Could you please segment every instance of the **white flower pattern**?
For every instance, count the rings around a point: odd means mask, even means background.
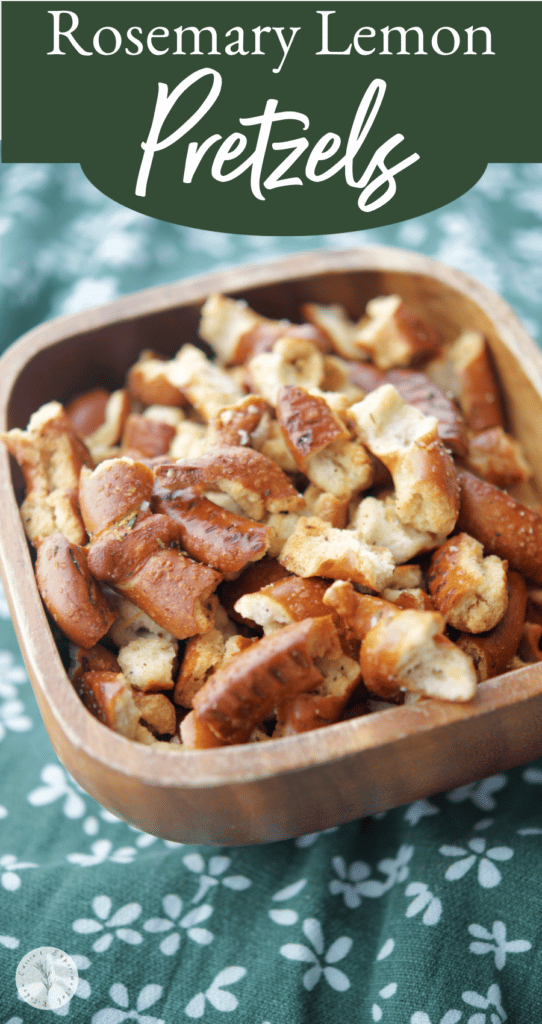
[[[404,815],[404,820],[414,827],[422,818],[435,815],[440,813],[440,809],[436,806],[425,799],[421,799],[410,804]]]
[[[468,931],[477,941],[471,942],[469,948],[472,953],[482,955],[489,953],[494,953],[495,968],[502,970],[506,963],[506,958],[509,953],[519,953],[529,951],[532,947],[528,940],[516,940],[508,941],[506,937],[507,931],[505,923],[501,921],[494,921],[491,933],[481,925],[473,924],[469,926]]]
[[[380,998],[385,1000],[389,999],[395,995],[398,987],[396,982],[392,982],[382,988],[378,994]],[[379,1004],[374,1003],[371,1010],[371,1013],[373,1021],[378,1022],[382,1020],[383,1015],[383,1011]]]
[[[424,924],[428,926],[435,926],[440,920],[442,912],[442,904],[440,899],[434,896],[425,883],[417,882],[412,882],[405,888],[405,895],[408,897],[415,897],[406,910],[406,917],[410,918],[425,910],[422,919]]]
[[[305,887],[307,883],[307,879],[301,879],[287,886],[273,894],[271,898],[273,902],[283,903],[295,898]],[[270,918],[277,924],[287,926],[292,925],[298,921],[299,915],[297,911],[291,908],[279,907],[281,908],[273,908],[268,911]]]
[[[18,874],[20,870],[31,868],[38,868],[37,864],[29,862],[19,862],[14,854],[5,854],[0,857],[0,881],[3,888],[11,892],[17,891],[21,885],[21,880]]]
[[[74,931],[80,934],[92,934],[103,932],[95,941],[92,947],[95,952],[102,953],[109,949],[115,936],[120,940],[131,945],[136,945],[142,943],[142,937],[140,933],[129,927],[141,914],[142,908],[140,904],[134,902],[124,905],[111,916],[112,901],[108,895],[102,895],[94,898],[92,902],[92,908],[98,920],[90,918],[82,918],[74,921],[72,927]]]
[[[332,864],[338,876],[329,883],[329,890],[332,895],[342,894],[345,905],[351,909],[356,909],[361,903],[362,882],[368,878],[371,872],[370,866],[361,861],[356,861],[347,866],[342,856],[335,856],[332,860]]]
[[[461,879],[479,859],[477,876],[480,886],[487,889],[495,887],[500,883],[502,878],[501,873],[494,862],[506,862],[512,857],[514,852],[511,848],[505,846],[493,847],[486,851],[486,840],[482,838],[476,838],[468,841],[467,845],[468,849],[462,847],[450,845],[443,845],[439,851],[445,857],[459,857],[446,871],[445,878],[449,881],[455,881]]]
[[[34,790],[27,797],[29,803],[33,806],[42,806],[47,805],[65,796],[62,807],[63,814],[69,819],[77,819],[83,816],[86,810],[85,802],[76,791],[74,785],[69,785],[67,773],[57,764],[48,764],[43,768],[40,778],[45,785]]]
[[[87,957],[75,954],[70,954],[71,958],[74,962],[78,970],[79,975],[77,987],[72,998],[77,997],[85,1000],[89,999],[92,991],[91,987],[88,981],[81,977],[81,971],[87,969],[91,966],[91,962]],[[72,1002],[71,1001],[52,1011],[58,1016],[68,1016]]]
[[[238,1008],[238,997],[226,989],[244,978],[247,973],[245,967],[231,966],[220,971],[206,991],[197,993],[190,1001],[185,1008],[185,1015],[196,1020],[204,1015],[206,1002],[210,1003],[216,1011],[231,1012]]]
[[[199,926],[213,914],[213,907],[207,904],[201,904],[191,910],[179,921],[183,908],[183,900],[175,894],[169,894],[163,898],[162,903],[166,918],[152,918],[146,921],[143,926],[144,930],[150,933],[162,933],[166,931],[171,932],[162,941],[159,948],[164,955],[170,956],[175,954],[180,946],[181,934],[179,930],[169,931],[177,925],[177,929],[183,929],[191,940],[201,945],[207,945],[213,941],[214,935],[207,929]]]
[[[451,1009],[444,1014],[439,1023],[440,1024],[456,1024],[462,1018],[462,1011],[453,1009]],[[417,1011],[411,1016],[410,1024],[432,1024],[429,1017],[424,1011]]]
[[[361,894],[370,898],[379,898],[389,891],[394,885],[402,882],[408,877],[410,869],[408,865],[414,853],[414,847],[406,844],[402,844],[395,858],[385,858],[377,863],[377,869],[388,878],[385,882],[371,879],[358,883],[357,889]]]
[[[110,987],[109,996],[116,1006],[104,1008],[92,1016],[91,1024],[118,1024],[127,1019],[135,1020],[140,1024],[165,1024],[164,1020],[142,1013],[154,1004],[162,997],[163,987],[157,984],[148,984],[139,992],[135,1010],[129,1010],[130,1003],[128,991],[125,985],[117,982]]]
[[[123,864],[128,864],[133,860],[137,852],[136,848],[131,846],[120,847],[113,851],[113,843],[109,840],[103,839],[97,840],[91,845],[91,852],[86,854],[80,853],[72,853],[67,855],[67,860],[71,863],[76,864],[82,867],[92,867],[103,863],[108,860],[114,863]]]
[[[303,977],[303,985],[308,991],[312,990],[323,976],[329,985],[336,991],[343,992],[350,988],[350,981],[345,973],[333,965],[346,957],[352,947],[353,941],[350,937],[343,936],[334,941],[325,953],[323,930],[319,921],[313,918],[304,919],[302,927],[303,933],[312,945],[312,949],[304,944],[298,943],[290,943],[281,947],[280,951],[281,955],[290,960],[299,961],[312,965]]]
[[[462,998],[465,1003],[470,1006],[484,1011],[484,1012],[475,1014],[468,1018],[467,1024],[501,1024],[507,1020],[507,1014],[502,1006],[500,989],[497,984],[493,984],[489,987],[486,997],[473,991],[466,991],[462,993]],[[485,1012],[489,1011],[489,1018]],[[492,1007],[497,1011],[493,1012]]]
[[[188,869],[199,876],[199,887],[191,902],[199,903],[207,894],[210,889],[221,884],[230,890],[242,891],[250,887],[252,883],[249,879],[241,875],[234,875],[222,876],[231,864],[231,858],[220,855],[214,855],[209,858],[208,866],[200,853],[192,853],[183,857],[183,862]]]
[[[496,805],[496,801],[493,794],[501,791],[507,785],[507,776],[503,774],[499,774],[487,778],[477,783],[471,783],[447,793],[447,799],[454,803],[460,803],[466,800],[470,800],[479,808],[486,811],[495,809]]]

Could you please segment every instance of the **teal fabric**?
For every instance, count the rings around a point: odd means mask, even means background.
[[[44,1021],[43,1013],[18,999],[14,973],[21,956],[38,945],[58,946],[76,959],[80,980],[73,999],[54,1013],[75,1022],[165,1024],[201,1019],[210,1024],[333,1024],[339,1022],[398,1024],[537,1024],[542,1018],[541,932],[542,928],[542,760],[415,804],[321,833],[263,847],[219,850],[171,843],[138,832],[99,807],[71,779],[54,755],[33,698],[4,599],[0,597],[0,1024]],[[303,249],[381,243],[410,247],[464,269],[505,295],[536,338],[542,300],[542,165],[493,165],[473,190],[446,208],[412,221],[368,232],[301,238],[252,238],[185,229],[142,217],[102,197],[74,166],[6,165],[0,168],[0,340],[3,347],[42,319],[97,303],[134,289],[231,264],[266,259]]]

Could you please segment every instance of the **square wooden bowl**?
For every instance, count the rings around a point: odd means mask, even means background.
[[[542,754],[542,663],[529,666],[481,684],[472,703],[463,705],[428,700],[420,706],[401,706],[274,742],[189,752],[177,747],[157,749],[132,742],[102,726],[82,705],[68,679],[34,580],[32,562],[18,513],[19,471],[0,445],[0,566],[18,638],[40,710],[57,756],[85,790],[108,809],[147,832],[173,840],[214,845],[240,845],[273,841],[322,829],[433,794],[522,763]],[[30,414],[49,399],[63,400],[95,385],[121,386],[127,369],[145,347],[172,356],[184,342],[195,341],[200,305],[213,291],[244,297],[261,314],[298,320],[301,302],[343,303],[354,318],[360,317],[370,297],[395,292],[450,340],[465,328],[480,330],[487,336],[502,383],[510,429],[522,442],[542,493],[542,356],[504,300],[462,273],[414,253],[382,248],[346,251],[321,251],[289,257],[274,263],[236,268],[129,295],[105,306],[43,324],[20,339],[0,358],[0,430],[26,426]]]

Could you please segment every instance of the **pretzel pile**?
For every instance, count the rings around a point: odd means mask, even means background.
[[[242,302],[215,294],[203,305],[199,337],[217,353],[214,362],[189,340],[172,360],[144,350],[119,391],[92,390],[63,406],[52,401],[33,414],[26,430],[12,429],[1,438],[22,469],[27,489],[20,516],[36,554],[36,579],[46,608],[72,645],[71,681],[88,711],[124,736],[148,744],[167,742],[194,749],[284,737],[396,704],[427,699],[469,701],[478,682],[542,657],[542,515],[508,493],[532,476],[519,444],[507,433],[501,397],[484,337],[467,331],[449,345],[396,295],[373,298],[356,324],[341,306],[304,305],[302,325],[265,319]]]

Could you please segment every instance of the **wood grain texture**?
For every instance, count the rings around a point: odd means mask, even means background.
[[[0,454],[0,567],[18,637],[36,698],[52,743],[62,763],[87,792],[107,808],[147,832],[183,842],[235,845],[273,841],[331,826],[407,802],[525,762],[542,754],[542,668],[538,663],[481,684],[471,705],[456,705],[428,700],[415,707],[399,707],[271,743],[197,751],[139,746],[106,729],[85,710],[67,678],[36,587],[29,550],[20,523],[15,490],[20,484],[17,470],[2,447]],[[202,301],[215,290],[243,297],[264,316],[297,318],[301,302],[343,302],[353,317],[360,316],[369,297],[396,292],[449,340],[466,327],[486,334],[503,386],[506,412],[511,429],[522,442],[542,491],[542,356],[504,300],[460,272],[413,253],[381,248],[304,254],[253,267],[240,267],[137,293],[104,306],[52,321],[28,333],[0,358],[0,430],[25,426],[31,413],[47,400],[68,398],[90,387],[118,386],[143,347],[173,355],[184,341],[193,341]]]

